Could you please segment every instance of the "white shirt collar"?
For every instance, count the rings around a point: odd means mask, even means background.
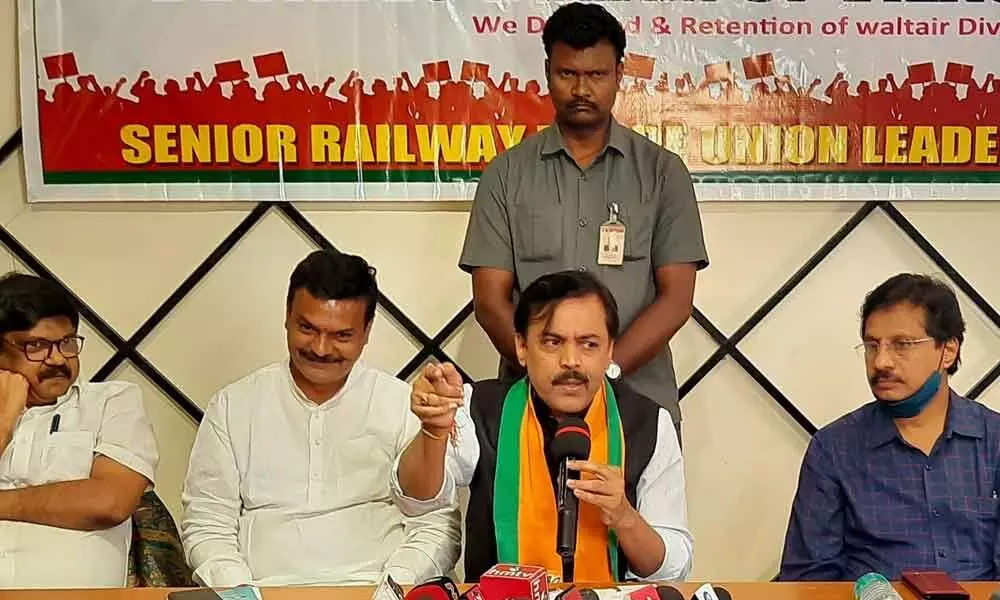
[[[342,388],[332,397],[322,404],[317,404],[309,399],[296,383],[291,373],[290,360],[286,357],[283,363],[283,372],[295,398],[310,409],[321,410],[325,410],[338,405],[343,397],[350,392],[360,375],[359,373],[367,368],[360,360],[356,361],[351,369],[345,382]]]
[[[44,415],[62,407],[69,401],[78,397],[81,391],[81,385],[78,379],[72,383],[67,392],[58,398],[54,404],[27,407],[23,414],[27,414],[31,410],[33,415]]]

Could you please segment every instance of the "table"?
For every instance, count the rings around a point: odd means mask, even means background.
[[[780,583],[758,582],[722,583],[712,582],[729,590],[734,600],[853,600],[852,583]],[[172,590],[164,588],[131,588],[107,590],[56,590],[0,591],[0,600],[165,600],[166,594]],[[303,588],[261,588],[264,600],[371,600],[374,587],[363,587]],[[989,600],[992,593],[1000,588],[1000,582],[960,582],[962,586],[970,592],[973,600]],[[688,599],[700,584],[693,583],[673,584]],[[896,588],[904,600],[920,600],[901,583],[896,583]]]

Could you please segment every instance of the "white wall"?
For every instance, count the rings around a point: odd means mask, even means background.
[[[807,436],[734,361],[726,358],[683,402],[690,521],[696,540],[695,580],[768,579],[776,571],[788,512]],[[20,153],[0,167],[0,222],[126,339],[252,208],[252,204],[190,204],[30,206],[25,202]],[[883,214],[876,212],[740,345],[742,350],[814,422],[821,425],[868,400],[862,364],[851,348],[857,341],[857,312],[864,293],[886,277],[902,270],[934,272],[934,266]],[[269,214],[143,344],[140,351],[200,406],[216,388],[284,354],[282,327],[283,298],[290,270],[312,247],[277,214]],[[299,205],[311,221],[343,250],[364,255],[378,267],[381,287],[420,326],[432,336],[470,297],[470,281],[455,267],[468,215],[467,205],[410,204],[402,205]],[[702,204],[711,267],[699,277],[696,303],[725,333],[731,333],[858,209],[858,204],[828,203],[741,204]],[[898,206],[995,307],[1000,305],[1000,203],[923,203]],[[130,364],[113,375],[143,385],[163,456],[158,474],[159,492],[178,515],[178,493],[196,426]],[[15,0],[0,0],[0,143],[18,128]],[[963,305],[969,329],[962,368],[954,382],[959,392],[968,389],[1000,358],[1000,333],[966,300]],[[395,373],[418,348],[381,312],[366,357],[376,365]],[[494,373],[496,357],[478,326],[469,322],[445,348],[475,377]],[[714,342],[692,322],[672,342],[681,381],[715,350]],[[113,352],[94,331],[86,331],[85,375],[94,372]],[[1000,385],[994,385],[982,399],[1000,408]],[[3,252],[0,269],[24,268]],[[416,261],[408,248],[428,246]]]

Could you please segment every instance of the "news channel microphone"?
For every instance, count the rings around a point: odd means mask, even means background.
[[[479,584],[477,583],[472,586],[459,596],[459,600],[485,600],[485,596],[483,594]]]
[[[521,600],[548,600],[548,574],[546,568],[512,564],[498,564],[485,572],[480,578],[479,585],[481,595],[487,600],[504,600],[514,598]]]
[[[853,595],[855,600],[902,600],[899,594],[888,580],[883,575],[873,572],[869,572],[856,580],[853,589]]]
[[[404,596],[404,600],[459,600],[460,595],[457,587],[454,581],[447,577],[436,577],[413,586]]]
[[[692,596],[691,600],[732,600],[732,595],[728,590],[720,586],[715,586],[706,583],[697,589]]]
[[[585,460],[589,458],[591,441],[589,427],[583,419],[576,417],[566,417],[560,421],[550,446],[551,453],[559,465],[557,480],[557,553],[561,556],[563,565],[562,582],[571,582],[574,578],[574,560],[576,549],[578,522],[578,499],[566,483],[571,479],[580,479],[579,471],[568,469],[569,460]]]
[[[559,592],[553,600],[599,600],[600,598],[597,592],[592,589],[586,588],[578,588],[572,585],[571,586]]]
[[[684,596],[674,587],[665,585],[654,585],[650,584],[636,587],[618,588],[626,592],[624,600],[685,600]]]

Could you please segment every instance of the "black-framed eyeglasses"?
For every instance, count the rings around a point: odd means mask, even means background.
[[[66,359],[77,357],[83,348],[85,338],[78,335],[70,335],[56,341],[41,339],[30,340],[23,343],[17,343],[4,339],[5,343],[20,350],[28,360],[35,362],[45,362],[51,355],[53,348],[57,348],[61,355]]]

